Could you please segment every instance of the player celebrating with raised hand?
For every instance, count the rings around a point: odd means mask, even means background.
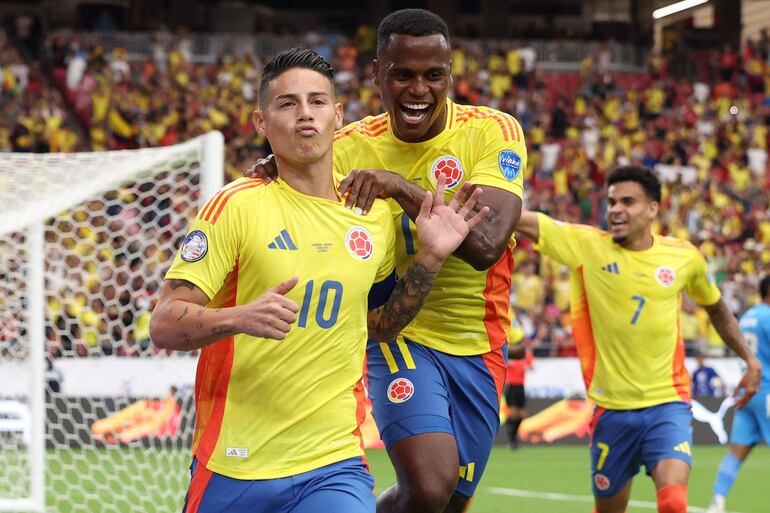
[[[465,511],[483,473],[499,426],[499,406],[506,370],[509,296],[513,266],[511,235],[520,213],[527,154],[522,129],[513,117],[490,108],[458,105],[446,97],[451,83],[451,50],[447,25],[439,16],[421,9],[404,9],[388,15],[379,25],[377,55],[372,73],[387,113],[352,123],[337,133],[334,145],[334,168],[341,173],[355,168],[338,187],[347,197],[346,205],[357,212],[370,213],[375,197],[387,197],[397,226],[396,245],[398,275],[403,274],[421,245],[414,237],[414,222],[427,191],[435,190],[438,178],[448,177],[447,192],[450,196],[469,183],[485,186],[478,204],[490,208],[489,214],[470,234],[445,264],[420,313],[396,340],[371,340],[367,352],[369,386],[373,414],[397,474],[397,483],[378,497],[378,512],[448,513]],[[391,396],[392,387],[405,380],[413,384],[413,394],[405,399]],[[246,174],[270,175],[269,163],[261,162]]]
[[[707,513],[725,513],[725,504],[727,495],[730,490],[743,462],[748,456],[756,444],[763,442],[770,446],[770,372],[764,372],[759,392],[740,410],[736,412],[733,420],[730,450],[721,462],[714,485],[713,498]],[[759,287],[761,302],[744,313],[740,320],[739,325],[751,349],[760,361],[764,369],[770,368],[770,275],[766,275],[760,282]]]
[[[151,323],[152,339],[159,347],[186,351],[202,349],[196,379],[196,425],[193,446],[192,476],[184,513],[315,513],[321,511],[374,512],[373,481],[366,468],[359,429],[365,415],[362,379],[367,332],[373,337],[390,338],[406,325],[420,307],[443,262],[487,212],[471,216],[477,192],[461,207],[459,203],[471,190],[468,186],[447,206],[442,202],[443,184],[422,202],[417,222],[421,248],[400,280],[395,284],[393,252],[394,228],[390,211],[383,201],[375,205],[370,216],[360,217],[344,207],[332,173],[332,139],[342,120],[342,107],[334,101],[333,70],[323,58],[309,50],[295,49],[276,55],[265,67],[260,86],[260,108],[254,115],[255,128],[267,137],[275,152],[279,178],[269,184],[242,178],[219,191],[201,210],[172,265]],[[299,401],[312,395],[308,405]]]
[[[615,169],[607,176],[608,232],[587,226],[561,223],[543,214],[524,212],[516,230],[536,242],[536,249],[570,268],[572,289],[572,327],[588,396],[598,405],[592,421],[591,473],[597,513],[621,513],[626,510],[633,478],[643,464],[656,485],[659,513],[685,513],[687,509],[687,486],[692,458],[691,440],[690,379],[684,364],[685,349],[678,329],[682,291],[704,307],[721,338],[747,363],[747,369],[736,390],[744,392],[737,401],[738,406],[745,405],[757,391],[761,375],[761,365],[749,351],[734,317],[720,297],[720,292],[709,275],[705,260],[692,244],[669,237],[653,235],[650,226],[658,214],[661,195],[661,184],[650,169],[628,166]]]

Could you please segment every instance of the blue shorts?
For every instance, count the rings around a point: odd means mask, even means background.
[[[310,513],[340,511],[355,513],[375,513],[374,481],[361,457],[349,459],[289,477],[263,480],[239,480],[211,472],[194,460],[191,469],[192,477],[182,513]]]
[[[610,497],[621,491],[630,479],[638,473],[643,463],[648,475],[662,459],[676,458],[685,461],[688,465],[692,464],[691,448],[692,444],[691,422],[692,416],[690,404],[682,402],[673,402],[637,410],[606,410],[597,406],[592,422],[592,436],[590,449],[592,486],[594,495],[601,497]]]
[[[763,386],[745,407],[735,412],[731,435],[731,443],[734,444],[752,446],[763,441],[770,446],[770,386]]]
[[[499,408],[507,361],[507,344],[496,350],[482,355],[470,356],[458,356],[446,354],[400,336],[394,342],[382,343],[370,340],[367,349],[369,395],[372,401],[373,415],[387,450],[400,441],[411,436],[427,433],[441,432],[453,435],[456,441],[460,465],[459,473],[460,477],[455,493],[471,498],[486,466],[499,426]]]

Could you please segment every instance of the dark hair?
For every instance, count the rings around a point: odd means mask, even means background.
[[[283,73],[292,69],[299,68],[307,69],[318,72],[330,80],[333,87],[334,81],[334,69],[324,58],[313,50],[302,48],[291,48],[291,49],[283,51],[273,56],[264,67],[259,88],[259,102],[261,107],[263,103],[264,94],[270,82],[274,80]]]
[[[759,287],[760,295],[763,300],[767,298],[770,291],[770,274],[767,274],[760,282]]]
[[[421,9],[403,9],[394,12],[385,17],[381,22],[378,29],[378,37],[377,48],[378,54],[387,44],[391,35],[396,34],[413,36],[417,37],[428,36],[436,34],[441,34],[449,44],[449,30],[444,20],[437,15],[429,11]]]
[[[660,203],[661,199],[661,186],[660,182],[654,173],[649,168],[638,166],[620,166],[611,171],[607,177],[607,183],[608,187],[616,183],[629,181],[638,183],[643,188],[648,199]]]

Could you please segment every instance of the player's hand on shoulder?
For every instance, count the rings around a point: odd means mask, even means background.
[[[436,259],[442,261],[455,251],[474,227],[489,213],[489,207],[483,207],[478,213],[473,210],[482,193],[482,189],[473,187],[472,183],[466,182],[452,199],[448,205],[444,203],[444,196],[446,177],[440,177],[435,194],[428,192],[421,205],[420,212],[415,221],[418,237],[421,243],[421,249],[425,249]]]
[[[271,182],[278,177],[277,167],[274,159],[274,155],[271,154],[263,158],[258,159],[251,167],[244,171],[244,175],[249,178],[261,179],[267,183]]]
[[[375,199],[379,198],[391,198],[401,190],[403,177],[390,171],[379,169],[353,169],[338,186],[338,192],[343,196],[347,195],[345,206],[348,208],[357,209],[365,215],[370,211]]]
[[[299,308],[298,303],[284,296],[298,283],[298,278],[294,277],[289,280],[281,283],[269,289],[253,301],[239,307],[240,332],[256,337],[282,340],[291,329],[291,325],[296,321]]]

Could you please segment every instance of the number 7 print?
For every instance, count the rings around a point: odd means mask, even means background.
[[[638,295],[634,295],[631,299],[638,301],[639,304],[630,322],[633,326],[637,321],[640,315],[646,301],[644,297]]]

